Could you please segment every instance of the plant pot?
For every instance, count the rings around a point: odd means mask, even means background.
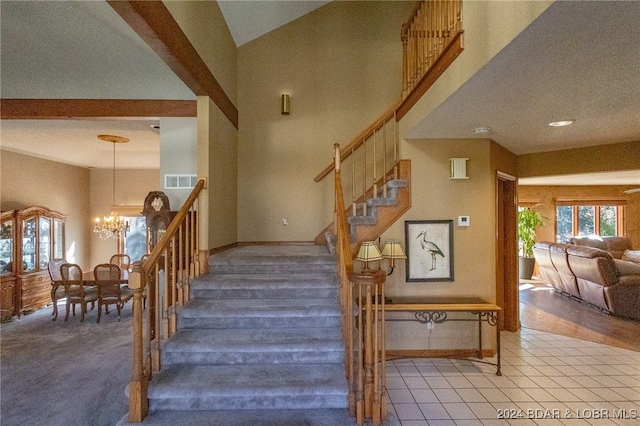
[[[519,257],[519,278],[522,279],[531,280],[535,266],[535,258],[529,258]]]

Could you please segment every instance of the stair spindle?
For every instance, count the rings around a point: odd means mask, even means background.
[[[378,196],[377,187],[377,173],[376,150],[376,134],[377,136],[378,129],[374,129],[373,138],[373,159],[372,168],[373,166],[372,174],[372,178],[373,182],[372,187],[373,189],[372,198],[376,198]]]

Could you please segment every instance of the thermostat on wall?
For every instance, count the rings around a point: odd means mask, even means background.
[[[468,216],[458,216],[458,226],[470,226],[470,217]]]

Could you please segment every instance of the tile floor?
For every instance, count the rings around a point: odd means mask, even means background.
[[[389,419],[385,424],[406,426],[495,425],[539,424],[544,425],[640,425],[640,353],[554,334],[524,328],[516,333],[502,332],[502,376],[495,376],[495,366],[470,361],[430,358],[399,359],[387,362],[387,382]]]

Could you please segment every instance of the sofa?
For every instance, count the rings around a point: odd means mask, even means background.
[[[595,238],[591,237],[573,237],[569,240],[569,244],[576,245],[580,245],[592,247],[607,251],[616,259],[621,259],[625,251],[633,249],[631,238],[615,236],[611,236],[609,237],[599,237]]]
[[[608,251],[586,245],[556,243],[548,242],[539,242],[534,245],[534,256],[538,265],[541,278],[550,284],[559,292],[599,308],[607,313],[640,320],[640,264],[620,259],[615,259]]]

